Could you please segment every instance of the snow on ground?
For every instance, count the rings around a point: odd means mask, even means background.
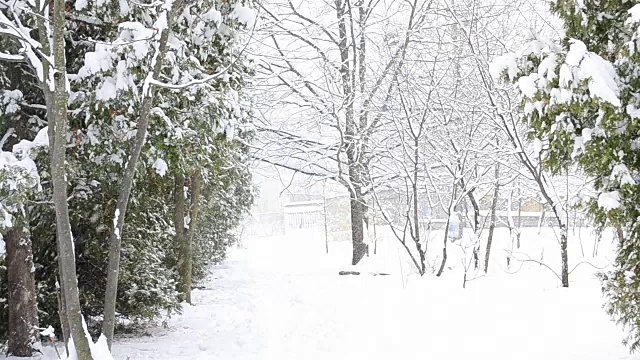
[[[365,259],[365,269],[388,272],[390,276],[338,276],[338,271],[349,261],[350,247],[348,242],[329,243],[329,255],[325,254],[324,236],[317,234],[301,233],[280,237],[244,240],[244,248],[235,249],[224,264],[213,268],[205,290],[194,290],[194,306],[186,307],[183,314],[169,319],[167,328],[148,329],[149,336],[118,339],[114,347],[114,359],[142,360],[147,359],[419,359],[455,360],[548,359],[568,360],[640,359],[640,356],[630,356],[620,342],[624,334],[609,319],[601,307],[602,299],[598,282],[593,276],[595,269],[588,265],[581,265],[571,275],[571,288],[563,289],[551,271],[535,263],[524,263],[507,269],[502,247],[507,244],[508,235],[504,229],[498,229],[489,275],[475,279],[462,290],[462,263],[456,252],[456,245],[449,242],[451,261],[442,279],[431,275],[421,278],[411,272],[406,257],[398,248],[397,243],[388,239],[378,243],[378,254]],[[521,252],[555,267],[557,244],[552,229],[527,229],[523,235]],[[599,266],[611,256],[610,235],[601,242],[598,258],[591,259],[594,238],[586,231],[570,237],[572,266],[579,263],[582,252],[589,261]],[[429,244],[433,256],[441,250],[440,239]]]
[[[391,276],[338,276],[337,272],[349,261],[349,243],[329,243],[329,255],[325,254],[323,236],[300,233],[293,236],[245,240],[245,249],[236,249],[225,264],[214,268],[205,290],[194,292],[196,305],[186,309],[183,315],[170,320],[168,330],[155,329],[151,337],[120,340],[114,350],[117,359],[441,359],[582,359],[634,359],[621,344],[622,332],[609,319],[601,307],[602,300],[598,282],[593,277],[594,268],[582,265],[573,275],[572,289],[561,289],[552,273],[537,264],[527,263],[514,276],[506,273],[506,262],[501,268],[500,241],[494,250],[496,260],[487,276],[470,282],[467,289],[461,289],[462,278],[452,259],[452,268],[444,278],[408,276],[409,268],[403,253],[399,252],[395,242],[387,240],[378,244],[379,254],[366,260],[369,268],[390,272]],[[536,229],[529,229],[522,237],[523,246],[528,243],[532,258],[539,258],[539,250],[544,250],[543,259],[553,264],[555,239],[551,230],[546,228],[539,236]],[[578,239],[574,239],[572,256],[580,251]],[[500,239],[509,237],[499,229]],[[441,246],[430,244],[438,252]],[[454,254],[455,245],[449,244]]]

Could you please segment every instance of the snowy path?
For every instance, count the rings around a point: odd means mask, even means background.
[[[474,358],[482,360],[519,359],[578,359],[582,360],[633,359],[620,344],[621,336],[600,307],[600,293],[597,287],[569,289],[529,290],[527,285],[514,279],[508,283],[520,283],[519,288],[501,286],[500,291],[487,280],[487,286],[462,290],[458,281],[412,279],[405,289],[399,276],[337,276],[338,265],[344,258],[328,260],[320,249],[287,242],[266,240],[249,244],[249,249],[235,251],[225,265],[216,267],[206,289],[194,292],[195,306],[186,308],[183,315],[171,318],[168,329],[152,329],[149,337],[120,339],[114,349],[115,359],[191,359],[432,359],[453,360]]]

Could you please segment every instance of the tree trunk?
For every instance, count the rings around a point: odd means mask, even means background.
[[[494,192],[491,207],[491,218],[490,222],[488,235],[487,246],[485,255],[484,272],[486,273],[488,270],[490,255],[494,231],[496,223],[496,211],[498,199],[500,185],[498,181],[499,175],[499,164],[496,164],[495,169],[495,174],[496,182],[494,188]]]
[[[543,205],[541,214],[539,218],[538,227],[538,236],[541,232],[541,229],[544,222],[546,213],[546,209],[545,209],[544,205]]]
[[[479,262],[480,242],[479,236],[480,228],[480,223],[479,216],[480,212],[478,203],[474,195],[472,190],[467,193],[467,197],[468,197],[472,205],[474,213],[473,222],[473,229],[476,243],[473,249],[474,269],[478,270],[479,266]]]
[[[174,246],[177,250],[176,254],[178,275],[178,290],[183,296],[183,300],[190,302],[190,296],[191,288],[190,284],[191,276],[190,272],[191,258],[191,248],[186,235],[184,223],[185,215],[185,199],[184,194],[185,180],[183,174],[177,174],[175,177],[174,200],[174,224],[176,233]]]
[[[24,231],[14,227],[5,235],[6,247],[6,259],[8,278],[9,334],[7,355],[12,355],[18,357],[31,357],[34,345],[38,338],[37,328],[38,324],[37,307],[37,299],[34,279],[32,245],[31,240]]]
[[[418,136],[414,136],[413,173],[412,185],[413,199],[414,234],[413,238],[420,260],[420,265],[419,272],[422,277],[426,272],[426,254],[427,248],[425,244],[425,249],[422,249],[420,232],[419,201],[418,187],[419,173],[419,140]]]
[[[354,111],[354,91],[355,75],[350,70],[349,47],[347,40],[347,32],[345,8],[345,3],[341,0],[335,0],[335,5],[338,27],[339,42],[338,46],[341,62],[340,71],[343,95],[344,96],[343,103],[345,111],[345,119],[344,146],[346,152],[347,158],[348,175],[350,184],[349,190],[350,194],[351,230],[353,251],[352,258],[352,265],[356,265],[366,254],[366,244],[364,244],[364,230],[363,226],[364,216],[361,188],[360,170],[360,163],[362,156],[359,157],[358,150],[358,145],[355,137],[357,126]]]
[[[147,76],[143,90],[144,90],[140,113],[138,120],[135,142],[131,153],[127,162],[117,202],[115,216],[115,225],[110,237],[109,254],[109,260],[107,270],[107,283],[105,292],[104,319],[102,327],[102,332],[107,339],[109,349],[111,348],[114,333],[119,269],[120,269],[121,239],[128,202],[133,184],[137,164],[146,139],[148,124],[154,97],[153,86],[147,81],[159,76],[167,53],[170,30],[172,26],[177,12],[181,10],[184,1],[178,0],[172,4],[171,9],[167,11],[167,27],[161,33],[158,46],[154,58],[153,69]]]
[[[561,275],[562,287],[569,287],[568,259],[567,248],[567,230],[566,226],[561,225],[561,243],[560,241],[561,250],[562,268]]]
[[[69,323],[66,311],[66,303],[62,289],[62,284],[64,283],[64,279],[61,266],[58,266],[58,281],[57,285],[58,297],[58,309],[61,327],[61,334],[65,345],[65,349],[68,354],[68,343],[70,336],[70,332]],[[55,129],[54,104],[54,95],[47,83],[43,83],[42,88],[47,111],[46,114],[49,124],[48,128],[49,146],[51,150],[54,148]],[[42,51],[46,54],[50,54],[52,49],[48,40],[50,35],[48,25],[43,16],[37,16],[36,21],[39,37],[46,40],[40,42],[42,45]],[[51,65],[47,62],[43,60],[42,65],[43,74],[49,74],[51,70]],[[38,9],[42,9],[46,0],[36,0],[36,5]],[[49,161],[53,165],[53,151],[49,152]]]
[[[327,180],[323,181],[323,212],[324,226],[325,246],[325,250],[327,255],[329,253],[328,240],[328,231],[327,216],[327,212],[326,203],[327,199],[325,190],[326,186],[326,181]]]
[[[58,271],[59,274],[57,286],[57,290],[58,310],[61,327],[62,340],[63,340],[66,352],[69,354],[68,343],[70,336],[70,331],[68,323],[68,319],[66,315],[66,303],[63,292],[62,293],[60,285],[62,282],[62,276],[61,271]]]
[[[520,239],[521,219],[522,215],[521,214],[522,206],[521,201],[522,199],[520,194],[520,190],[518,190],[518,233],[516,234],[517,238],[517,248],[519,249],[521,245]]]
[[[195,171],[191,178],[190,186],[191,202],[189,209],[189,227],[185,237],[181,243],[181,251],[182,261],[180,269],[181,276],[184,281],[185,299],[189,304],[193,303],[191,299],[193,255],[193,241],[197,224],[199,208],[199,204],[201,191],[201,175],[199,171]],[[184,212],[184,199],[182,205],[177,203],[181,200],[176,197],[176,207],[182,206],[182,212]],[[184,183],[184,179],[180,180]],[[176,212],[176,218],[178,215]]]
[[[352,235],[352,244],[353,248],[352,259],[352,265],[356,265],[367,253],[367,244],[364,243],[363,206],[357,194],[352,194],[350,200]]]
[[[55,126],[53,131],[54,136],[51,160],[51,178],[53,186],[53,199],[56,215],[56,224],[59,264],[62,274],[62,281],[61,288],[64,295],[69,328],[79,360],[88,360],[92,359],[89,343],[83,324],[83,319],[80,306],[73,238],[72,238],[67,199],[67,184],[65,170],[65,158],[67,125],[68,83],[66,70],[65,47],[65,0],[55,0],[53,12],[53,54],[55,71],[53,75],[55,90],[53,94],[53,100],[51,116],[49,116],[49,126]]]
[[[190,220],[188,232],[188,238],[191,245],[192,246],[196,228],[198,218],[199,210],[200,194],[201,196],[202,179],[200,171],[195,171],[191,178],[190,188],[191,198],[190,210],[189,216]]]
[[[376,220],[376,216],[375,211],[374,209],[373,222],[373,226],[374,244],[374,255],[378,254],[377,253],[377,235]]]
[[[447,237],[449,224],[451,215],[450,214],[445,225],[443,249],[443,257],[440,268],[439,269],[436,275],[438,277],[440,277],[443,272],[447,259]]]

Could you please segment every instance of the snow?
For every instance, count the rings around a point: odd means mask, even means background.
[[[566,64],[576,67],[578,66],[587,53],[587,49],[585,44],[581,41],[575,39],[571,39],[570,42],[571,44],[565,60]]]
[[[5,90],[0,92],[2,105],[4,105],[6,114],[12,114],[17,112],[20,110],[20,106],[18,104],[19,101],[22,100],[23,95],[20,90]]]
[[[626,165],[622,164],[618,164],[613,167],[610,179],[613,180],[619,179],[621,185],[635,185],[636,183],[632,177],[629,170]]]
[[[211,8],[210,10],[202,15],[202,19],[209,21],[215,22],[217,25],[221,24],[222,20],[222,13],[214,8]]]
[[[43,127],[38,133],[33,141],[22,140],[17,144],[12,147],[12,152],[4,151],[0,151],[0,170],[9,172],[7,177],[6,175],[0,185],[11,191],[34,188],[40,190],[39,176],[36,165],[31,157],[31,153],[34,149],[42,147],[47,147],[49,142],[47,127]],[[2,223],[4,227],[10,226],[11,222],[11,217],[2,204],[4,219]]]
[[[532,73],[532,74],[520,77],[517,81],[518,86],[523,95],[531,99],[534,97],[537,91],[536,81],[538,80],[538,73]]]
[[[107,101],[116,98],[117,95],[116,80],[110,77],[106,77],[102,83],[96,90],[96,100]]]
[[[612,191],[610,192],[605,192],[600,194],[598,198],[598,206],[602,208],[607,211],[618,208],[620,205],[620,195],[618,191]]]
[[[560,68],[559,75],[559,83],[561,87],[568,87],[571,81],[572,83],[573,79],[573,74],[567,64],[562,64]]]
[[[33,141],[26,140],[22,140],[18,143],[12,147],[13,154],[17,155],[23,158],[31,156],[31,152],[35,149],[40,148],[45,148],[49,146],[48,127],[44,127],[38,131]]]
[[[632,104],[628,104],[626,108],[627,114],[632,118],[637,119],[635,118],[640,118],[640,109],[638,109]]]
[[[94,52],[87,52],[85,55],[85,59],[83,67],[79,70],[78,75],[81,77],[85,77],[96,73],[110,70],[112,66],[112,56],[110,52],[109,53],[110,47],[103,44],[97,44]]]
[[[571,153],[572,158],[574,158],[581,154],[584,150],[584,142],[582,137],[577,135],[574,139],[574,145],[572,155]]]
[[[120,213],[120,209],[116,209],[115,212],[113,220],[113,226],[116,237],[120,238],[120,231],[118,227],[118,220]]]
[[[489,64],[489,68],[490,74],[494,79],[499,79],[505,69],[510,80],[514,79],[517,73],[517,67],[516,58],[517,60],[516,54],[512,53],[507,53],[496,58]]]
[[[163,159],[159,158],[158,157],[152,166],[160,176],[164,177],[168,169],[168,165],[167,164]]]
[[[359,276],[338,276],[338,271],[347,267],[351,250],[349,242],[329,242],[329,255],[325,253],[324,237],[321,231],[294,231],[285,236],[243,239],[243,247],[232,249],[226,262],[213,268],[203,288],[192,291],[193,306],[186,305],[182,314],[172,316],[165,327],[159,326],[145,330],[146,335],[115,338],[112,357],[117,360],[244,359],[368,359],[509,360],[513,359],[588,360],[616,359],[639,360],[640,356],[630,356],[621,343],[624,334],[609,318],[601,307],[603,299],[592,267],[585,265],[575,267],[580,261],[586,260],[602,268],[613,250],[612,231],[605,231],[598,257],[582,258],[580,247],[584,246],[585,253],[591,253],[596,241],[590,229],[582,228],[570,233],[571,288],[560,288],[558,279],[546,268],[534,263],[517,263],[515,259],[541,259],[553,269],[559,268],[559,252],[555,228],[522,228],[522,247],[513,253],[512,267],[507,269],[505,257],[511,243],[507,228],[496,228],[490,274],[472,279],[462,290],[461,248],[455,243],[448,243],[450,260],[442,278],[429,275],[423,278],[416,275],[398,243],[389,237],[389,229],[379,227],[378,253],[366,258],[356,268],[364,273]],[[441,252],[440,232],[431,233],[429,260],[437,264],[434,257]],[[49,345],[42,350],[55,359],[55,353]],[[390,276],[373,276],[368,272],[387,272]]]
[[[237,2],[231,14],[232,18],[236,19],[242,24],[250,28],[254,26],[256,18],[256,11],[248,7],[244,6]]]
[[[593,130],[589,128],[583,128],[582,131],[583,144],[585,144],[590,141],[591,141],[592,137]]]
[[[411,274],[403,282],[398,266],[404,266],[405,275],[410,270],[406,261],[399,262],[394,242],[386,241],[378,246],[388,252],[382,259],[365,258],[367,268],[390,272],[391,276],[338,276],[337,271],[347,258],[351,247],[347,242],[330,244],[330,255],[324,255],[322,235],[300,232],[285,238],[259,238],[247,243],[248,249],[237,249],[225,264],[214,268],[211,277],[204,290],[194,290],[195,306],[186,308],[183,315],[169,319],[169,330],[154,329],[150,337],[119,340],[114,347],[115,359],[201,359],[208,358],[231,359],[468,359],[489,360],[512,359],[633,359],[620,344],[622,335],[600,307],[601,297],[597,282],[585,275],[585,283],[575,282],[570,289],[558,289],[539,265],[523,265],[524,270],[509,276],[494,263],[496,275],[471,281],[468,289],[461,289],[458,274],[450,272],[443,280],[431,277],[423,279]],[[548,238],[550,247],[555,240],[551,229],[545,229],[544,235],[538,236],[532,231],[523,233],[523,243]],[[508,238],[508,232],[503,228],[496,231],[503,239]]]
[[[89,340],[89,344],[93,360],[114,360],[108,348],[107,340],[105,336],[103,335],[100,336],[97,342],[93,343],[88,334]],[[69,341],[69,354],[67,358],[69,360],[77,360],[78,358],[77,354],[73,345],[73,337]],[[85,330],[86,332],[86,325]]]
[[[640,4],[637,4],[632,7],[632,8],[628,10],[628,12],[630,15],[629,20],[628,18],[627,23],[634,22],[640,22]]]
[[[534,146],[534,153],[537,157],[542,152],[543,146],[543,141],[538,138],[534,138],[533,144]]]
[[[119,0],[120,15],[124,17],[128,15],[130,11],[130,6],[129,8],[128,0]]]
[[[549,54],[549,56],[543,59],[540,63],[538,67],[538,73],[540,77],[546,77],[546,81],[550,81],[554,80],[556,76],[555,69],[557,65],[557,56],[554,54]]]
[[[612,63],[595,53],[589,52],[585,44],[579,40],[571,39],[569,48],[565,58],[564,63],[558,64],[558,53],[563,51],[557,45],[540,40],[534,40],[516,54],[510,53],[498,57],[490,65],[490,71],[492,76],[496,77],[506,70],[509,77],[512,81],[518,72],[517,62],[518,56],[523,57],[533,55],[541,57],[541,61],[536,70],[517,79],[516,83],[523,97],[532,100],[539,91],[548,92],[551,105],[569,103],[578,97],[574,94],[574,90],[586,80],[590,98],[599,99],[616,107],[622,106],[619,97],[618,78]],[[525,114],[529,114],[536,108],[527,101],[525,105]],[[558,77],[558,87],[547,88],[556,77]],[[634,114],[634,108],[626,109],[630,114]],[[558,74],[555,72],[559,64]]]
[[[40,332],[41,336],[53,338],[55,338],[55,331],[54,329],[50,324],[46,329]]]
[[[88,5],[88,0],[76,0],[75,3],[75,9],[77,10],[81,10],[85,9]]]
[[[618,96],[619,89],[616,81],[617,77],[615,70],[610,62],[593,53],[589,53],[583,60],[578,73],[580,79],[589,79],[589,90],[591,97],[599,98],[617,107],[622,106]]]

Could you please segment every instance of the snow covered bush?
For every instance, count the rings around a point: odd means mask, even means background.
[[[253,202],[252,178],[248,166],[247,156],[248,148],[239,141],[228,142],[224,139],[218,139],[218,146],[223,156],[217,156],[217,166],[209,173],[201,201],[201,213],[196,225],[194,240],[193,278],[196,282],[204,279],[208,273],[210,265],[219,263],[225,259],[227,249],[238,240],[234,231],[239,225],[242,218],[250,208]],[[252,135],[248,133],[242,133],[238,136],[246,141]]]
[[[157,195],[164,193],[147,177],[144,182],[136,183],[134,190],[135,196],[131,204],[131,217],[125,228],[126,240],[123,244],[122,268],[120,275],[118,313],[134,322],[153,319],[164,310],[175,311],[179,308],[175,289],[174,272],[166,263],[172,247],[169,220],[172,216],[166,200]],[[95,188],[84,186],[83,182],[77,180],[72,183],[76,200],[72,199],[69,204],[72,215],[72,230],[75,236],[80,297],[90,328],[92,324],[91,319],[100,317],[102,313],[106,278],[107,250],[106,246],[115,205],[117,187],[113,184],[104,183]],[[49,208],[39,205],[33,222],[35,257],[41,267],[37,273],[42,297],[40,307],[43,323],[58,324],[56,289],[57,268],[55,249],[48,245],[56,239],[51,225],[55,215]],[[101,176],[98,168],[87,167],[83,177],[93,170],[92,176]],[[82,188],[92,191],[81,192]]]
[[[623,229],[624,235],[619,241],[614,271],[602,275],[603,289],[608,301],[606,308],[616,321],[628,328],[629,334],[625,341],[632,351],[640,349],[640,279],[636,275],[640,270],[640,259],[637,255],[640,247],[640,224],[637,220],[639,215],[640,189],[636,184],[640,179],[640,147],[637,134],[640,129],[640,85],[637,74],[640,67],[640,54],[637,50],[640,43],[640,6],[625,0],[596,0],[574,1],[558,0],[551,3],[551,10],[564,21],[566,34],[560,43],[538,38],[531,41],[517,53],[504,55],[492,63],[492,73],[514,83],[521,92],[523,115],[531,128],[531,137],[537,140],[545,165],[553,171],[560,172],[574,162],[578,162],[587,175],[593,177],[598,196],[584,199],[584,205],[600,227],[611,225]]]
[[[201,171],[204,179],[204,201],[216,202],[227,197],[251,192],[246,170],[247,157],[225,149],[237,134],[241,140],[246,129],[247,105],[242,102],[245,77],[252,75],[251,63],[244,54],[245,37],[239,32],[252,26],[255,13],[233,1],[201,0],[175,3],[177,8],[160,74],[149,75],[157,58],[160,33],[167,28],[172,2],[144,3],[110,0],[107,1],[78,0],[67,3],[67,70],[70,75],[69,127],[67,136],[67,172],[71,226],[74,237],[82,312],[91,326],[91,319],[99,319],[102,316],[109,240],[113,230],[114,214],[124,171],[139,125],[144,99],[152,87],[156,88],[149,116],[147,140],[138,163],[122,238],[122,256],[116,313],[133,320],[153,319],[163,310],[174,311],[180,307],[176,289],[176,259],[173,228],[173,175]],[[48,158],[45,156],[36,161],[42,179],[42,192],[31,197],[29,226],[32,234],[42,323],[59,324],[56,284],[58,275],[55,244],[55,214],[52,205]],[[10,79],[1,78],[0,109],[7,114],[19,114],[0,125],[0,130],[16,127],[17,140],[29,138],[45,126],[45,99],[34,70],[25,63],[3,62],[0,55],[0,68],[10,74],[22,74]],[[229,218],[215,225],[223,239],[235,223],[236,213],[243,212],[250,202],[250,195],[220,201],[214,213]],[[37,19],[29,12],[16,12],[22,23],[32,25]],[[202,218],[212,222],[210,207],[203,204]],[[0,38],[0,45],[8,51],[20,49],[14,42],[5,47],[4,38]],[[22,0],[11,4],[26,10],[30,5]],[[0,337],[6,323],[0,310]],[[31,107],[18,109],[21,103],[31,104]],[[241,147],[234,142],[228,149]]]

